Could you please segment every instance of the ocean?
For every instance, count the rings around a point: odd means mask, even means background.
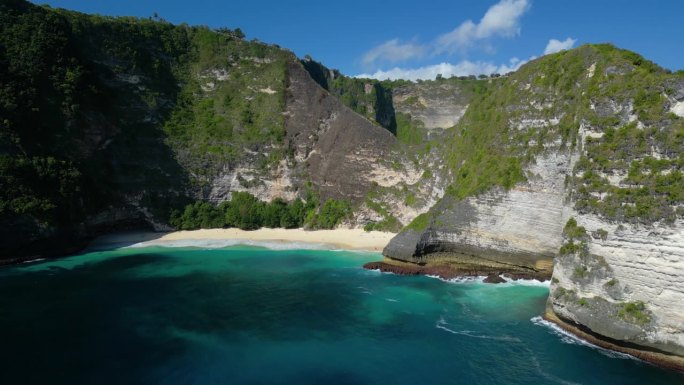
[[[476,280],[445,282],[431,277],[404,277],[361,269],[362,264],[381,258],[380,254],[343,251],[231,246],[197,244],[193,247],[130,247],[8,267],[0,269],[0,384],[471,384],[684,384],[684,374],[664,370],[624,355],[602,350],[565,334],[541,320],[549,285],[534,281],[489,285]]]

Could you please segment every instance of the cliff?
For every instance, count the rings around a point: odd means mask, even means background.
[[[2,84],[0,155],[0,259],[26,258],[72,252],[93,236],[115,230],[149,228],[169,231],[169,214],[197,200],[218,204],[230,199],[234,191],[245,191],[266,202],[278,198],[288,201],[313,195],[321,205],[328,199],[344,200],[357,209],[367,202],[394,199],[403,201],[407,183],[415,184],[424,170],[416,167],[407,150],[390,131],[358,114],[316,83],[290,51],[255,41],[245,41],[240,31],[172,24],[159,20],[103,17],[37,6],[19,0],[0,3],[0,77]],[[350,225],[384,221],[397,229],[412,218],[400,212],[401,205],[386,210],[376,203],[370,214],[350,218]]]
[[[453,132],[452,148],[458,148],[475,127],[483,127],[481,121],[496,127],[496,133],[479,139],[481,147],[519,159],[520,172],[511,171],[508,178],[486,178],[502,168],[497,166],[469,168],[469,164],[482,162],[482,154],[460,154],[452,169],[456,176],[443,199],[426,214],[417,218],[390,242],[382,253],[393,259],[430,265],[472,263],[505,271],[522,268],[550,273],[550,261],[554,263],[547,318],[615,349],[622,350],[660,364],[681,369],[684,352],[683,307],[684,224],[682,220],[684,127],[678,107],[684,91],[682,73],[670,74],[637,55],[607,45],[588,46],[538,59],[524,66],[481,99],[475,99]],[[493,112],[471,117],[482,105],[496,106]],[[472,171],[484,173],[472,179]],[[582,235],[573,234],[572,228],[581,230]]]

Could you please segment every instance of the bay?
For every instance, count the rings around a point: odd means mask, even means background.
[[[538,317],[544,309],[549,287],[538,283],[507,283],[493,286],[476,281],[446,282],[427,277],[403,277],[361,269],[363,263],[381,258],[379,254],[324,250],[273,250],[256,247],[237,246],[219,249],[145,247],[92,252],[76,256],[0,269],[0,384],[517,384],[684,384],[684,375],[664,370],[628,357],[592,347],[551,328]]]

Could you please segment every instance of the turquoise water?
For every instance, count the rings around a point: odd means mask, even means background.
[[[467,384],[684,384],[684,375],[659,369],[642,362],[589,347],[563,336],[534,318],[542,312],[548,291],[546,287],[508,284],[448,283],[426,277],[404,277],[363,270],[360,265],[380,257],[376,254],[312,250],[276,250],[242,247],[209,250],[149,247],[97,252],[46,262],[0,269],[0,384]]]

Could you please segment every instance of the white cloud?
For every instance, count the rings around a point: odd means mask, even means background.
[[[497,72],[501,74],[505,74],[505,73],[517,71],[521,66],[532,60],[536,59],[536,56],[533,56],[526,60],[521,60],[516,57],[514,57],[509,60],[509,64],[504,64],[500,65]]]
[[[525,12],[529,9],[530,5],[528,0],[501,0],[500,2],[490,7],[477,25],[472,20],[467,20],[452,31],[438,37],[435,46],[435,52],[440,53],[447,52],[452,53],[458,51],[464,51],[477,41],[491,37],[497,36],[504,37],[513,37],[519,35],[520,31],[520,19]]]
[[[564,50],[571,49],[574,45],[576,43],[576,39],[568,38],[562,41],[555,39],[550,39],[544,51],[544,55],[555,53]]]
[[[420,45],[412,43],[400,43],[398,39],[393,39],[371,49],[363,56],[362,61],[364,65],[369,66],[378,61],[395,62],[407,60],[413,58],[422,56],[426,49]]]
[[[362,62],[365,67],[371,67],[378,62],[387,62],[394,63],[421,57],[431,50],[433,54],[452,53],[459,51],[464,52],[476,42],[492,37],[510,37],[517,36],[520,32],[520,18],[530,8],[529,0],[501,0],[496,4],[491,6],[477,24],[470,20],[466,20],[451,32],[441,35],[431,44],[421,44],[414,42],[403,43],[396,39],[390,40],[369,50],[362,58]],[[484,44],[485,51],[493,51],[493,47]]]
[[[526,60],[522,61],[516,58],[512,58],[508,64],[497,65],[491,62],[475,61],[475,62],[464,60],[455,64],[447,63],[443,63],[416,68],[402,68],[396,67],[386,71],[379,70],[371,74],[362,74],[355,76],[361,78],[372,78],[381,80],[390,79],[421,80],[434,79],[439,74],[447,78],[453,76],[461,76],[498,73],[503,74],[508,72],[517,70],[520,66],[527,62]]]

